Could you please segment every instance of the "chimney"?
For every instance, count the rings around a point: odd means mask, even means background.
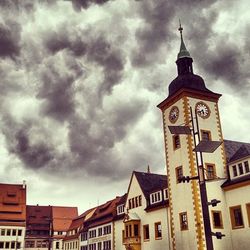
[[[24,190],[26,187],[26,182],[27,181],[23,180],[23,185],[22,186]]]

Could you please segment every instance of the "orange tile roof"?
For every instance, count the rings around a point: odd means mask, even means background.
[[[84,221],[89,218],[89,215],[93,214],[93,210],[95,210],[95,208],[93,208],[86,211],[77,217],[73,219],[69,228],[67,232],[67,234],[65,238],[64,239],[65,241],[70,240],[77,238],[78,238],[80,232],[83,226]],[[73,235],[69,235],[69,232],[76,230],[77,232],[77,233]]]
[[[87,224],[89,227],[93,227],[99,225],[100,225],[113,221],[115,216],[116,216],[116,208],[119,203],[122,198],[123,200],[123,196],[121,197],[116,197],[115,199],[108,201],[104,204],[101,205],[97,207],[94,214],[89,220],[87,223]]]
[[[16,223],[24,224],[26,219],[26,185],[18,184],[6,184],[0,183],[0,218],[1,224],[8,223],[6,224],[11,225],[11,223],[18,224]]]
[[[77,207],[63,207],[53,206],[52,209],[53,223],[53,227],[54,231],[67,231],[70,226],[73,219],[78,216],[78,211]]]

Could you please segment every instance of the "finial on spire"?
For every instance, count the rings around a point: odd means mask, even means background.
[[[177,29],[181,32],[180,33],[182,37],[182,33],[183,29],[181,25],[181,20],[179,18],[179,29]]]
[[[179,30],[181,35],[181,39],[180,52],[178,54],[177,59],[184,57],[191,57],[189,53],[186,48],[183,38],[183,34],[182,33],[183,29],[181,25],[181,21],[179,18],[179,26],[178,30]]]
[[[151,173],[149,164],[147,168],[147,173]]]

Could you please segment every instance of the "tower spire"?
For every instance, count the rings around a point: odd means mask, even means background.
[[[182,35],[183,29],[183,27],[182,29],[180,18],[179,21],[179,26],[178,30],[180,31],[181,39],[180,51],[179,52],[177,57],[177,61],[180,58],[187,57],[191,58],[190,54],[186,48],[183,38],[183,33]]]

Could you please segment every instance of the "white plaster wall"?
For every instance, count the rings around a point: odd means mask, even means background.
[[[238,250],[249,250],[250,248],[250,226],[248,221],[248,217],[246,208],[246,204],[250,202],[250,185],[242,187],[239,188],[226,191],[225,194],[227,202],[228,211],[229,213],[229,207],[240,205],[241,205],[241,207],[243,218],[244,224],[244,228],[234,229],[232,229],[231,222],[230,220],[231,237],[233,246],[233,249]]]
[[[109,223],[103,224],[99,226],[95,227],[93,227],[89,228],[89,232],[91,230],[96,230],[96,236],[98,237],[90,238],[88,240],[88,245],[91,244],[96,243],[96,247],[97,249],[97,244],[98,242],[102,242],[102,248],[103,246],[103,242],[106,241],[110,240],[111,242],[111,250],[113,250],[113,223],[111,222]],[[104,235],[103,232],[104,232],[103,229],[102,230],[102,236],[98,236],[98,230],[99,228],[104,228],[106,226],[111,226],[111,233],[109,234]]]
[[[225,249],[229,250],[232,249],[231,238],[231,233],[229,221],[229,215],[226,201],[224,192],[221,187],[222,183],[226,180],[214,180],[206,182],[207,189],[207,193],[208,201],[212,201],[210,200],[215,199],[222,201],[215,207],[209,206],[210,214],[211,231],[215,232],[219,231],[227,236],[219,240],[213,237],[213,244],[215,249]],[[193,112],[197,102],[202,101],[206,103],[209,107],[211,112],[209,117],[206,120],[198,116],[199,126],[200,130],[207,130],[211,131],[211,139],[214,141],[219,141],[220,139],[219,134],[219,130],[216,109],[216,103],[209,101],[199,100],[193,98],[189,98],[189,102],[191,107],[193,107]],[[210,163],[215,164],[216,172],[217,176],[221,178],[226,178],[225,171],[225,165],[223,161],[223,150],[222,146],[221,146],[212,153],[203,153],[203,162],[205,167],[205,163]],[[211,210],[218,210],[222,212],[222,217],[224,229],[214,229],[211,216]]]
[[[118,220],[114,221],[114,250],[125,250],[125,246],[123,245],[122,238],[123,240],[122,236],[122,232],[124,229],[124,224],[122,219],[120,220]]]
[[[176,248],[179,249],[192,250],[197,248],[196,242],[195,225],[195,220],[194,213],[192,196],[191,183],[177,183],[176,178],[176,167],[181,166],[183,167],[183,176],[190,176],[188,153],[187,136],[185,135],[180,135],[181,148],[174,150],[173,145],[172,135],[167,127],[170,125],[182,125],[185,123],[184,116],[183,104],[183,100],[181,99],[167,109],[165,111],[165,118],[164,122],[166,131],[165,131],[167,138],[167,146],[169,166],[169,172],[167,172],[168,177],[172,195],[171,195],[173,206],[173,224],[175,236]],[[179,213],[187,211],[188,220],[188,224],[189,230],[180,231],[180,226]],[[170,123],[169,118],[169,112],[173,106],[177,106],[179,109],[179,118],[175,124]]]
[[[146,207],[146,200],[144,196],[137,180],[135,176],[133,175],[129,191],[128,193],[126,206],[125,211],[127,210],[128,206],[128,200],[139,195],[142,195],[142,206],[132,209],[129,210],[129,213],[135,213],[140,217],[141,221],[140,220],[141,226],[140,225],[141,244],[141,250],[168,250],[169,242],[169,232],[167,220],[167,208],[161,208],[151,212],[147,212],[144,210]],[[155,234],[154,223],[156,223],[157,222],[161,222],[162,230],[162,239],[158,240],[155,239]],[[150,240],[148,241],[144,241],[143,238],[143,225],[145,225],[148,224],[149,226],[150,236]]]
[[[7,242],[9,242],[16,241],[21,243],[21,249],[24,249],[24,241],[25,231],[25,227],[11,226],[7,226],[1,225],[0,228],[0,232],[2,228],[3,229],[12,229],[10,230],[16,229],[18,232],[18,230],[22,230],[22,234],[21,236],[15,235],[17,236],[9,236],[5,235],[5,236],[0,235],[0,241]]]
[[[79,238],[70,240],[66,241],[63,241],[63,248],[69,250],[69,249],[74,250],[79,250],[80,249],[79,246]],[[71,248],[69,247],[66,248],[66,244],[69,243],[70,244],[71,242]],[[74,243],[74,248],[73,245],[73,241]],[[76,247],[76,243],[77,241],[77,245]]]

